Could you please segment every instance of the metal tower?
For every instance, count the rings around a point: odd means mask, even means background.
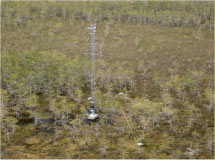
[[[95,66],[96,46],[95,38],[96,34],[96,23],[92,24],[90,27],[86,28],[92,32],[90,32],[91,40],[91,98],[88,100],[91,100],[90,112],[90,116],[89,114],[88,119],[96,119],[98,116],[98,114],[96,114],[96,101],[95,94],[96,90],[95,85],[95,70],[96,72]],[[87,52],[86,54],[88,54]]]

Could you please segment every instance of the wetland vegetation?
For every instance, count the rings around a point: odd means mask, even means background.
[[[1,159],[21,159],[30,158],[36,159],[71,158],[110,159],[135,158],[164,158],[168,159],[189,158],[214,159],[214,2],[205,1],[161,2],[112,2],[89,2],[44,2],[40,1],[22,2],[3,1],[1,5],[1,105]],[[97,19],[97,29],[96,33],[97,53],[102,53],[102,57],[96,57],[96,102],[99,118],[96,122],[90,122],[86,120],[90,94],[91,58],[83,53],[90,52],[90,41],[89,32],[85,28],[91,24]],[[140,141],[143,145],[139,147],[136,143]]]

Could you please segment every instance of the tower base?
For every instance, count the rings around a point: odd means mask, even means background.
[[[94,113],[90,113],[88,116],[88,120],[94,120],[98,118],[98,114]]]

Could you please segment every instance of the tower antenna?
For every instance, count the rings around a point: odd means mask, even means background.
[[[95,95],[96,91],[95,80],[95,74],[96,70],[95,66],[96,46],[95,38],[96,34],[96,20],[94,24],[93,23],[90,27],[86,28],[92,32],[90,32],[91,40],[91,97],[87,99],[90,100],[91,100],[90,105],[90,114],[88,115],[88,119],[91,120],[96,120],[94,119],[98,118],[98,114],[96,112],[96,100]],[[88,54],[87,52],[86,54]]]

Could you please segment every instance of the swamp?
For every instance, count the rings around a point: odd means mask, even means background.
[[[189,159],[214,159],[214,5],[214,1],[82,1],[1,1],[1,8],[1,159],[132,159]],[[95,121],[88,120],[91,92],[95,95],[96,111],[99,116]],[[86,29],[96,23],[95,42],[91,39],[91,30]],[[93,71],[93,61],[96,63]],[[93,52],[95,57],[91,58]]]

